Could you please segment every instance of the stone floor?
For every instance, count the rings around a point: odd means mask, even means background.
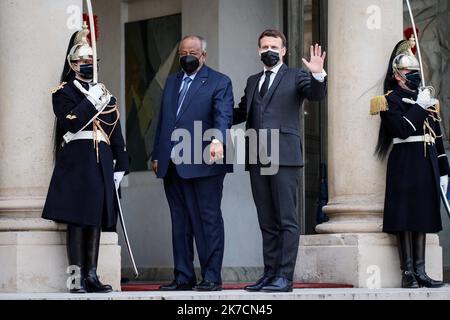
[[[450,286],[438,289],[418,289],[414,290],[396,289],[382,289],[378,290],[360,289],[298,289],[291,293],[281,294],[249,293],[239,290],[233,290],[210,293],[178,292],[173,293],[155,292],[119,292],[107,294],[96,294],[74,295],[63,293],[23,294],[0,294],[0,300],[450,300]]]

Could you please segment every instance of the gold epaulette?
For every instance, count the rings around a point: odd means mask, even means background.
[[[66,82],[62,82],[62,83],[52,89],[51,92],[53,94],[57,92],[61,89],[65,87],[64,86],[68,83]]]
[[[388,111],[389,108],[387,99],[385,98],[393,91],[389,91],[386,95],[381,96],[377,96],[371,99],[370,105],[371,103],[370,114],[373,115],[377,115],[381,112]]]

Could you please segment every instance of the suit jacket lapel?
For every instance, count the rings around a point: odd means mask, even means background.
[[[284,63],[278,72],[272,84],[267,93],[264,97],[263,101],[264,109],[266,108],[279,84],[286,73],[288,68]]]
[[[206,83],[208,76],[208,68],[207,66],[203,66],[199,71],[191,85],[184,100],[183,104],[177,118],[177,121],[181,118],[184,113],[189,107],[198,90]],[[177,95],[178,97],[178,92]]]
[[[260,73],[254,76],[254,80],[253,78],[252,81],[249,86],[249,90],[248,92],[249,96],[247,98],[247,115],[250,114],[250,111],[254,97],[256,89],[257,90],[259,82],[263,74],[263,72]]]

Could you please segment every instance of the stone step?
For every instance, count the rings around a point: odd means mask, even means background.
[[[122,292],[136,291],[138,292],[153,291],[159,291],[159,288],[163,283],[136,282],[136,283],[121,284]],[[353,288],[353,286],[344,284],[312,283],[294,283],[293,286],[294,289],[342,289],[346,288],[348,289]],[[222,287],[224,291],[231,290],[244,290],[245,287],[255,283],[223,283]]]
[[[0,294],[0,300],[189,300],[193,301],[200,300],[450,300],[450,286],[438,289],[416,289],[412,290],[402,289],[381,289],[377,290],[363,289],[298,289],[291,293],[279,294],[257,293],[250,293],[239,290],[231,290],[227,291],[206,293],[186,292],[117,292],[106,294],[93,294],[75,295],[66,293],[24,294]]]

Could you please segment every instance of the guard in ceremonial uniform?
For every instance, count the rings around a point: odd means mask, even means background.
[[[93,84],[93,53],[89,40],[89,31],[86,23],[82,30],[74,34],[70,41],[61,83],[53,92],[53,108],[57,119],[56,140],[56,162],[43,213],[43,218],[67,225],[67,250],[69,265],[75,269],[74,275],[78,280],[69,290],[73,293],[98,292],[112,292],[111,286],[102,284],[97,277],[97,267],[101,230],[115,228],[118,216],[115,188],[119,187],[120,181],[129,169],[128,157],[123,139],[116,100],[108,91],[103,84]]]
[[[385,96],[375,97],[371,104],[371,114],[380,114],[382,120],[377,148],[377,154],[384,159],[389,153],[384,213],[384,232],[397,235],[402,274],[402,288],[434,287],[442,287],[444,282],[432,280],[425,272],[426,233],[436,233],[442,230],[440,207],[440,186],[446,190],[448,184],[449,164],[444,148],[440,125],[439,104],[436,99],[432,99],[433,87],[420,88],[421,80],[419,63],[412,51],[415,45],[414,39],[400,41],[395,48],[390,60],[385,85]]]

